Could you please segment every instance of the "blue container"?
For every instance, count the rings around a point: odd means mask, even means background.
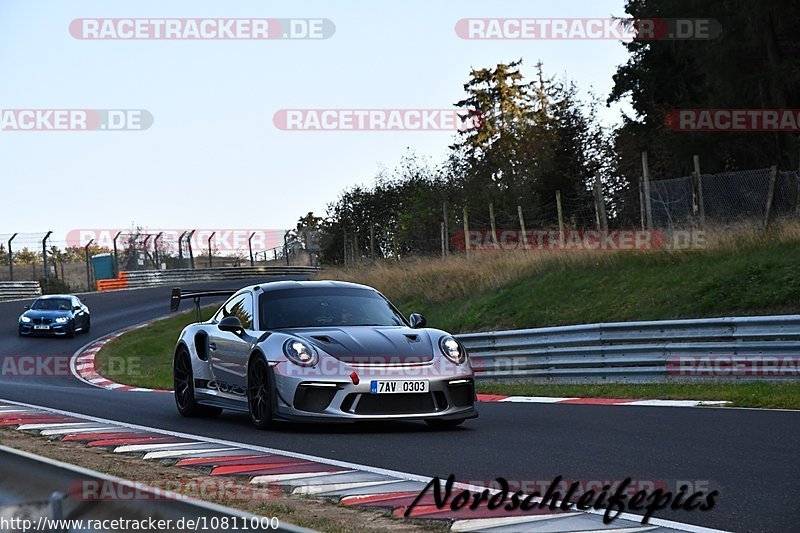
[[[115,279],[115,273],[113,255],[109,253],[104,253],[92,256],[92,261],[95,280]]]

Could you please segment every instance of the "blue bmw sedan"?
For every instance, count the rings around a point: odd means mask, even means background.
[[[29,336],[39,334],[73,337],[78,332],[88,333],[91,325],[89,309],[75,296],[69,295],[45,295],[35,300],[31,306],[26,306],[25,311],[19,318],[18,332],[20,336]]]

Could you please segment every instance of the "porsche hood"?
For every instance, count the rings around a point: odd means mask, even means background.
[[[426,363],[433,361],[436,348],[428,332],[424,330],[390,326],[349,326],[345,327],[303,328],[286,332],[304,340],[342,362],[357,364],[399,364],[404,365]]]

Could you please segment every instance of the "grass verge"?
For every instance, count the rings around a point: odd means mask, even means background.
[[[186,326],[197,321],[196,312],[192,310],[155,321],[144,327],[133,330],[105,344],[95,359],[95,368],[98,373],[115,382],[148,388],[172,390],[172,360],[176,343],[181,330]],[[215,305],[201,308],[201,314],[204,321],[210,318],[216,310]]]
[[[478,384],[478,393],[517,396],[581,397],[592,398],[640,399],[687,400],[723,400],[731,402],[729,407],[800,409],[800,382],[767,382],[754,382],[724,383],[717,382],[699,383],[610,384],[543,384],[521,383],[484,382]]]

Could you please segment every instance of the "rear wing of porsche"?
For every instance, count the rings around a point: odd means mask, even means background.
[[[192,291],[183,291],[179,288],[173,288],[171,293],[170,302],[170,308],[171,312],[176,312],[179,308],[180,304],[182,300],[191,299],[194,301],[197,314],[198,321],[201,321],[200,302],[201,298],[212,297],[229,297],[235,294],[239,290],[214,290]]]

